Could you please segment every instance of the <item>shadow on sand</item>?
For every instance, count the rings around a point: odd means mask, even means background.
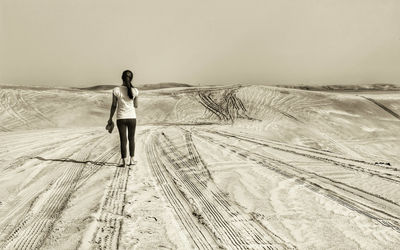
[[[90,163],[91,164],[103,166],[118,166],[119,164],[119,163],[101,162],[88,160],[84,161],[81,161],[73,159],[66,158],[56,159],[49,159],[41,157],[35,157],[32,159],[37,159],[43,161],[49,161],[64,162],[68,162],[84,164]]]

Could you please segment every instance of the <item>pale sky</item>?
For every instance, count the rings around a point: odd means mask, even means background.
[[[122,70],[130,69],[135,73],[135,83],[176,82],[194,84],[329,84],[400,83],[400,0],[195,0],[33,0],[0,0],[0,37],[1,53],[0,84],[60,86],[87,86],[97,84],[119,84]]]

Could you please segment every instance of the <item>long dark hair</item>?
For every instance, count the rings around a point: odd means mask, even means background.
[[[125,72],[124,70],[121,77],[124,82],[124,80],[128,75],[129,79],[127,88],[128,90],[128,95],[130,99],[133,99],[133,94],[132,90],[133,86],[131,82],[133,77],[133,73],[129,70],[125,70]]]

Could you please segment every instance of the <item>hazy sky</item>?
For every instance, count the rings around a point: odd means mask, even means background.
[[[0,0],[1,58],[0,84],[46,85],[63,86],[86,86],[96,84],[119,84],[122,70],[131,69],[135,72],[135,83],[178,82],[197,84],[219,84],[242,83],[265,84],[340,84],[363,83],[400,83],[400,0],[187,0],[38,0]]]

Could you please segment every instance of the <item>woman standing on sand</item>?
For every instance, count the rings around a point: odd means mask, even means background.
[[[106,128],[111,133],[114,124],[112,119],[116,109],[117,109],[117,125],[120,137],[120,145],[122,162],[123,162],[121,166],[125,167],[127,164],[127,129],[128,131],[129,148],[129,152],[130,158],[129,165],[135,164],[134,156],[135,144],[134,140],[136,125],[136,112],[135,110],[138,106],[138,100],[137,100],[139,92],[137,88],[134,88],[131,82],[133,77],[133,73],[129,70],[125,70],[122,74],[122,78],[123,84],[113,89],[113,96],[109,119]]]

